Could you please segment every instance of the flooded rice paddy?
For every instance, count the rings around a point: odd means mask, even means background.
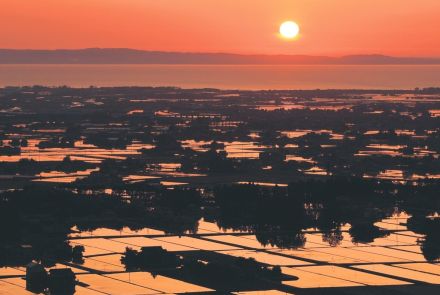
[[[434,197],[440,176],[440,92],[435,89],[401,90],[367,90],[255,91],[165,88],[94,88],[86,89],[30,87],[0,89],[0,180],[1,212],[10,219],[18,231],[27,230],[26,236],[17,242],[10,233],[11,245],[24,251],[67,244],[84,247],[82,262],[57,258],[52,268],[71,268],[77,278],[76,294],[178,294],[183,293],[276,294],[339,294],[416,294],[438,290],[440,275],[438,232],[439,208]],[[218,285],[219,278],[203,278],[203,271],[192,277],[186,273],[188,267],[204,267],[213,262],[231,263],[242,257],[267,272],[278,272],[278,281],[265,278],[254,284],[238,283],[227,290]],[[128,247],[140,252],[145,247],[165,250],[184,262],[174,269],[131,269],[123,262]],[[4,263],[0,269],[0,294],[26,294],[26,263]],[[91,207],[76,207],[70,219],[57,219],[65,208],[59,206],[57,196],[69,193]],[[28,209],[9,215],[6,204],[15,198]],[[48,209],[32,202],[32,197],[49,198]],[[33,230],[41,235],[41,240],[32,235]],[[51,240],[61,233],[61,240]],[[72,220],[66,230],[61,227]]]
[[[440,264],[426,262],[417,243],[420,235],[406,229],[407,215],[395,215],[376,224],[381,228],[392,231],[392,235],[377,239],[372,243],[353,243],[348,235],[349,225],[343,228],[343,238],[339,246],[331,247],[324,239],[321,232],[311,229],[305,234],[306,243],[303,247],[293,250],[282,249],[270,245],[264,246],[252,235],[242,232],[221,230],[216,224],[202,220],[198,221],[198,230],[195,234],[180,236],[170,236],[159,230],[145,228],[139,231],[132,231],[127,228],[120,230],[98,229],[91,232],[76,232],[70,235],[69,242],[73,245],[81,245],[85,248],[83,264],[57,264],[57,268],[72,267],[81,284],[76,294],[160,294],[214,291],[208,287],[148,272],[127,272],[121,262],[121,257],[126,247],[137,249],[143,247],[158,246],[175,253],[210,251],[229,256],[250,258],[267,265],[280,265],[283,273],[295,276],[300,279],[283,281],[279,290],[259,291],[258,295],[286,292],[291,287],[302,289],[338,287],[371,286],[391,287],[421,283],[436,284],[440,283]],[[0,285],[5,294],[17,292],[25,294],[24,268],[19,267],[0,268]],[[240,294],[246,293],[245,289]]]

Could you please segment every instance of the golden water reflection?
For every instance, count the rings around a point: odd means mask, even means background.
[[[67,265],[59,263],[56,268],[72,267],[82,285],[77,287],[77,294],[92,294],[96,292],[111,294],[162,294],[191,292],[196,293],[215,291],[208,286],[161,274],[157,276],[145,271],[127,272],[120,260],[127,247],[138,250],[142,247],[158,246],[181,255],[185,253],[199,253],[200,257],[211,252],[234,257],[252,258],[261,263],[272,266],[281,266],[282,273],[299,279],[284,279],[278,288],[257,291],[243,290],[232,294],[276,294],[285,293],[287,288],[299,289],[380,286],[404,286],[418,283],[433,284],[440,284],[440,265],[427,262],[421,253],[418,239],[422,236],[407,229],[405,224],[410,216],[400,213],[374,224],[378,227],[392,231],[388,236],[376,239],[371,243],[354,243],[348,232],[350,225],[341,226],[343,240],[338,246],[331,246],[325,241],[322,233],[312,228],[304,231],[306,242],[303,247],[295,249],[281,249],[272,245],[263,246],[253,234],[219,228],[215,223],[200,219],[197,232],[179,236],[166,234],[161,230],[150,228],[135,231],[128,228],[117,230],[105,228],[83,232],[74,227],[70,239],[70,244],[85,246],[84,263]],[[9,268],[0,268],[0,294],[27,294],[24,289],[24,268]]]

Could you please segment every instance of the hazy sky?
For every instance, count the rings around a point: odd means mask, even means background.
[[[285,54],[312,54],[333,55],[375,53],[397,55],[440,56],[440,0],[269,0],[0,0],[0,48],[37,48],[42,49],[100,47],[119,47],[152,50],[210,52],[223,52]],[[283,20],[294,20],[301,26],[301,35],[298,40],[289,42],[278,37],[278,27]]]

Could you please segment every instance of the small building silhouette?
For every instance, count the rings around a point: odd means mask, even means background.
[[[35,262],[30,262],[26,267],[26,290],[36,293],[40,293],[44,291],[47,287],[47,283],[48,275],[44,267],[40,264]]]
[[[62,269],[51,269],[49,272],[48,282],[49,288],[51,294],[75,294],[76,276],[70,268],[64,268]]]

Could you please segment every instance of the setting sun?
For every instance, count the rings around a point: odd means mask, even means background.
[[[281,24],[279,31],[282,37],[286,38],[287,39],[292,39],[296,37],[299,33],[300,28],[299,28],[298,24],[292,21],[286,21]]]

